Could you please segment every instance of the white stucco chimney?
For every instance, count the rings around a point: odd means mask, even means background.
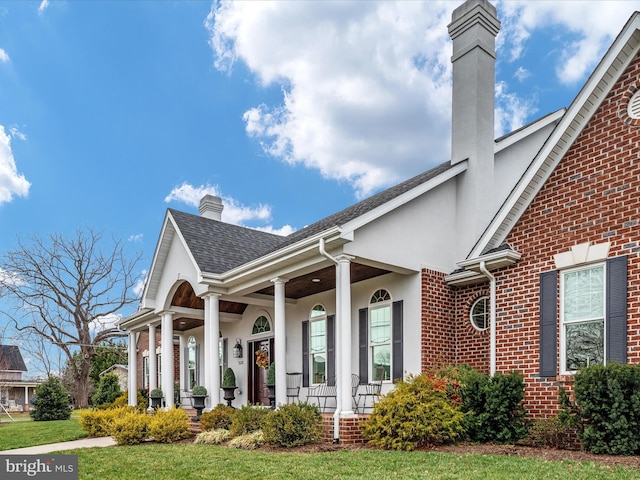
[[[467,159],[468,169],[458,180],[457,209],[457,231],[460,242],[457,253],[464,258],[488,224],[492,217],[495,207],[492,196],[494,176],[494,106],[495,84],[495,40],[500,28],[496,8],[486,0],[468,0],[453,11],[448,31],[453,43],[452,68],[453,75],[452,94],[452,140],[451,163],[455,164]]]
[[[219,221],[221,221],[221,214],[224,208],[222,203],[221,198],[216,196],[207,194],[201,200],[199,206],[199,211],[201,216],[207,218]]]

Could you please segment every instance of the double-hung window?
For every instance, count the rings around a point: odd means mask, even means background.
[[[197,356],[197,346],[195,337],[191,336],[187,340],[188,363],[188,390],[192,390],[197,383],[197,369],[198,365]]]
[[[563,373],[574,372],[582,368],[595,364],[602,365],[607,357],[605,350],[606,341],[605,336],[606,288],[605,281],[606,275],[604,263],[581,268],[562,271],[561,276],[561,320],[562,324],[561,337],[561,369]]]

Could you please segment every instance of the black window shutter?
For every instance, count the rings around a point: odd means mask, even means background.
[[[369,368],[368,361],[368,308],[363,308],[359,310],[359,372],[360,384],[368,384],[368,372]]]
[[[302,361],[303,383],[303,387],[309,387],[309,321],[302,321]]]
[[[606,290],[607,288],[606,315],[606,338],[607,362],[612,361],[624,364],[627,360],[627,255],[608,259],[606,269],[607,273]]]
[[[392,376],[392,380],[395,381],[403,378],[403,301],[397,301],[392,303],[392,363],[393,369]]]
[[[557,325],[558,321],[557,316],[557,288],[558,280],[557,271],[551,271],[540,274],[540,376],[544,377],[557,376]]]
[[[326,344],[327,352],[327,385],[335,385],[336,366],[335,363],[335,316],[331,315],[327,317],[326,330],[327,338],[326,336],[327,346]]]

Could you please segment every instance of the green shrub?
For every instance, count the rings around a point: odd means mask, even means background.
[[[526,411],[521,403],[524,397],[524,380],[522,374],[514,371],[508,374],[496,373],[493,378],[475,371],[467,371],[462,380],[462,409],[467,415],[465,419],[465,428],[470,439],[477,442],[514,443],[527,433]]]
[[[230,435],[228,430],[224,429],[216,429],[214,430],[204,431],[198,434],[195,439],[193,443],[199,444],[203,444],[218,445],[229,439]]]
[[[401,450],[410,450],[424,445],[450,443],[456,441],[463,433],[463,422],[464,416],[458,408],[453,406],[447,394],[447,381],[422,374],[396,382],[396,388],[383,397],[376,405],[369,419],[364,422],[363,437],[374,445],[385,448]]]
[[[71,415],[70,396],[58,378],[54,377],[50,377],[35,389],[35,400],[32,405],[34,407],[30,412],[31,418],[35,421],[68,420]]]
[[[114,416],[109,426],[109,433],[118,445],[132,445],[141,443],[148,437],[150,418],[147,414],[133,410],[129,410]],[[116,410],[112,410],[114,413]]]
[[[208,412],[202,413],[200,417],[200,426],[203,431],[221,429],[229,430],[236,410],[233,408],[223,404],[218,404],[215,408]]]
[[[103,409],[83,410],[80,414],[80,421],[82,428],[89,436],[98,437],[110,436],[110,426],[114,419],[126,413],[133,412],[134,408],[127,406],[108,409]]]
[[[253,432],[244,434],[234,438],[228,442],[229,447],[241,449],[252,450],[257,448],[264,443],[263,432],[259,430]]]
[[[527,436],[527,443],[536,447],[542,447],[558,449],[569,449],[572,445],[575,435],[575,429],[571,426],[557,417],[552,417],[543,419],[535,419],[532,423]]]
[[[322,416],[317,406],[306,403],[292,404],[283,405],[266,417],[263,424],[263,429],[264,441],[269,444],[287,447],[294,447],[318,442],[321,438],[322,432]]]
[[[606,366],[595,365],[586,368],[575,374],[574,397],[578,410],[576,415],[582,427],[578,429],[578,434],[584,448],[595,454],[634,455],[640,453],[640,366],[613,363]]]
[[[236,409],[230,428],[229,428],[231,436],[234,437],[261,430],[266,417],[271,413],[271,410],[264,408],[256,407],[249,405],[243,405],[240,409]]]
[[[158,388],[154,388],[156,389],[151,390],[148,396],[150,397],[148,398],[162,398],[164,395],[162,390]]]
[[[142,392],[147,392],[139,389],[137,392],[137,402],[136,409],[139,411],[144,412],[148,407],[148,400],[146,396]],[[124,407],[128,406],[128,391],[125,390],[112,404],[112,408],[117,408]]]
[[[149,425],[149,433],[157,442],[164,443],[172,443],[189,437],[193,434],[189,430],[189,420],[185,410],[174,407],[168,410],[159,409],[152,418]]]
[[[266,385],[275,385],[276,381],[276,375],[275,362],[272,362],[269,366],[267,371],[266,380]]]
[[[120,387],[118,375],[111,373],[101,377],[97,389],[92,398],[93,405],[95,406],[108,404],[109,406],[122,394]]]
[[[236,387],[236,379],[234,371],[229,367],[224,371],[222,386],[223,388],[227,388]]]
[[[191,392],[193,396],[207,396],[207,390],[204,386],[198,385],[193,387],[192,392]]]

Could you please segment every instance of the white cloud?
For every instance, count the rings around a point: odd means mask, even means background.
[[[90,330],[95,333],[110,329],[115,328],[122,318],[122,315],[118,314],[108,314],[110,315],[98,316],[92,321],[89,326]]]
[[[0,48],[0,63],[8,63],[10,60],[10,58],[8,54],[5,49]]]
[[[129,242],[138,243],[142,242],[143,240],[144,235],[142,234],[133,234],[128,237],[128,240]]]
[[[283,98],[281,105],[256,105],[244,114],[247,133],[260,141],[265,151],[291,164],[301,164],[319,171],[324,177],[351,182],[359,198],[373,191],[447,160],[449,156],[450,78],[450,45],[446,27],[455,4],[447,2],[223,2],[214,6],[208,20],[216,67],[229,72],[236,61],[243,61],[265,85],[278,84],[282,86]]]
[[[0,206],[11,201],[14,196],[27,197],[31,185],[23,175],[18,173],[12,151],[11,146],[11,137],[5,131],[4,126],[0,125]]]
[[[556,77],[561,83],[570,85],[583,80],[590,73],[634,10],[640,5],[637,1],[598,0],[586,2],[556,1],[502,1],[497,4],[502,23],[502,43],[508,46],[512,60],[519,59],[526,49],[526,43],[536,30],[559,28],[555,34],[558,38],[553,42],[557,51],[552,53],[556,61]]]
[[[133,292],[136,297],[141,298],[145,287],[148,276],[148,270],[144,269],[141,273],[140,277],[132,288]]]
[[[15,272],[8,272],[0,268],[0,288],[3,284],[17,286],[26,285],[26,281]]]
[[[27,138],[26,134],[25,134],[19,130],[17,126],[11,126],[9,129],[10,135],[12,138],[16,138],[20,140],[25,141],[27,140]]]
[[[324,177],[350,183],[359,198],[447,160],[450,154],[451,44],[447,30],[452,11],[460,2],[441,1],[419,2],[358,1],[352,2],[235,2],[222,0],[214,3],[205,24],[209,31],[215,66],[222,71],[231,72],[236,63],[243,62],[263,86],[279,86],[283,93],[278,104],[255,104],[244,113],[246,133],[260,143],[265,152],[290,164],[300,164],[320,172]],[[638,3],[608,0],[587,2],[529,1],[498,1],[496,5],[502,25],[497,41],[499,61],[515,62],[524,58],[535,34],[543,37],[549,49],[544,53],[555,61],[557,81],[570,85],[585,79]],[[496,131],[503,132],[526,123],[537,110],[535,93],[518,91],[506,83],[497,86],[500,96],[496,98]],[[512,81],[523,82],[532,73],[530,69],[519,66]],[[552,72],[540,72],[540,76],[548,77]]]
[[[42,0],[39,5],[38,9],[38,13],[41,15],[45,13],[43,12],[48,8],[50,4],[49,0]]]
[[[243,225],[247,222],[267,222],[271,220],[271,206],[261,204],[252,207],[246,206],[231,197],[220,195],[218,186],[202,185],[195,187],[185,182],[174,188],[164,200],[168,203],[174,201],[181,202],[193,207],[198,207],[202,197],[208,194],[218,196],[222,199],[224,207],[222,214],[222,221],[237,225]],[[261,230],[281,234],[287,234],[295,231],[288,225],[277,229],[272,226],[252,227]]]

